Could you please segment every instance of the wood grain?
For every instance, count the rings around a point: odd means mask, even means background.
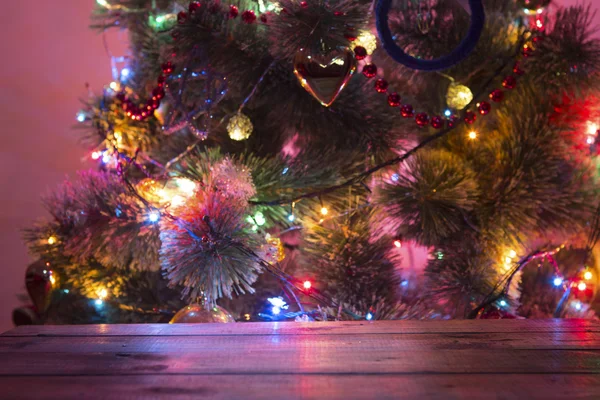
[[[140,398],[286,399],[600,399],[600,322],[579,320],[505,321],[405,321],[325,323],[250,323],[244,324],[39,326],[21,327],[0,336],[0,398],[74,398]]]

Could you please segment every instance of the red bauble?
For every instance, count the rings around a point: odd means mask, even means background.
[[[239,10],[237,6],[233,5],[231,5],[229,9],[229,18],[234,19],[238,16],[239,12]]]
[[[356,60],[363,60],[367,55],[368,54],[365,48],[361,46],[356,46],[354,49],[355,56]]]
[[[364,66],[362,72],[364,76],[368,78],[372,78],[376,75],[377,71],[377,68],[375,64],[368,64]]]
[[[516,62],[513,67],[513,73],[517,75],[523,75],[525,72],[520,68],[520,64],[517,62]]]
[[[503,91],[499,89],[495,89],[490,93],[489,98],[494,102],[501,102],[504,98],[504,93]]]
[[[152,99],[156,100],[160,100],[163,98],[164,98],[165,93],[163,88],[157,87],[152,92]]]
[[[241,17],[244,23],[251,24],[255,22],[256,18],[255,12],[251,10],[247,10],[242,13]]]
[[[388,96],[388,104],[392,107],[396,107],[400,106],[401,102],[401,98],[399,94],[397,93],[390,93]]]
[[[177,20],[179,24],[184,24],[187,19],[188,16],[186,12],[182,11],[177,14]]]
[[[335,11],[334,14],[334,16],[343,16],[344,14],[343,12],[339,11]]]
[[[425,113],[418,113],[415,117],[415,122],[416,122],[418,126],[423,127],[428,125],[429,123],[429,116]]]
[[[379,93],[383,93],[387,92],[388,84],[388,83],[385,79],[381,79],[381,78],[376,81],[374,86],[376,91]]]
[[[481,115],[487,115],[491,110],[491,104],[485,101],[481,101],[478,106],[478,110]]]
[[[53,273],[50,269],[48,264],[40,260],[38,260],[27,267],[25,278],[25,282],[28,293],[34,305],[37,312],[42,313],[46,310],[50,302],[50,297],[52,289],[52,282],[51,278]]]
[[[400,110],[402,117],[406,118],[410,118],[414,116],[414,111],[412,106],[408,104],[406,104],[401,106]]]
[[[174,70],[174,65],[169,61],[168,61],[162,64],[162,70],[165,75],[170,75]]]
[[[300,5],[303,8],[307,8],[308,6],[308,5],[307,1],[302,1],[301,0]]]
[[[442,129],[444,126],[444,119],[440,116],[434,116],[431,120],[431,126],[436,129]]]
[[[190,14],[192,14],[201,7],[201,3],[197,1],[193,1],[189,3],[188,9]]]
[[[464,121],[468,124],[472,124],[475,122],[477,117],[475,113],[471,111],[467,111],[465,114]]]
[[[358,38],[353,34],[345,34],[344,36],[348,41],[352,42],[356,40]]]
[[[503,87],[507,89],[514,89],[516,86],[516,79],[514,76],[510,75],[505,78],[502,83]]]
[[[458,123],[460,119],[455,114],[448,119],[448,125],[450,128],[454,128]]]

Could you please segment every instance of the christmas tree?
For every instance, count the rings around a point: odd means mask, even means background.
[[[600,229],[596,159],[599,115],[595,93],[600,86],[600,42],[592,38],[591,7],[549,8],[550,0],[406,0],[369,2],[360,0],[242,0],[231,3],[218,0],[97,0],[91,27],[100,31],[127,29],[131,53],[113,60],[114,81],[87,99],[77,116],[88,156],[97,162],[97,170],[83,172],[43,198],[51,217],[23,233],[36,262],[26,270],[26,284],[33,305],[14,310],[16,323],[218,322],[276,320],[339,320],[423,318],[593,317],[598,275],[594,252]]]

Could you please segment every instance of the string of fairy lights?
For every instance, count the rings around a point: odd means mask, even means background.
[[[147,177],[132,187],[135,193],[146,202],[147,210],[145,218],[151,224],[157,224],[162,217],[176,218],[176,208],[185,206],[186,200],[195,194],[198,184],[186,178],[171,178],[164,183],[152,177]],[[435,129],[441,129],[447,125],[452,129],[457,123],[456,111],[464,110],[473,102],[474,96],[470,89],[448,77],[451,81],[446,98],[448,108],[441,115],[430,118],[422,113],[416,113],[410,105],[402,105],[398,94],[391,91],[384,79],[377,79],[374,86],[377,91],[388,95],[388,102],[391,107],[400,107],[403,118],[414,118],[419,126],[430,126]],[[574,288],[584,293],[595,276],[590,268],[584,266],[576,276],[566,277],[562,274],[553,256],[564,246],[538,256],[550,261],[556,272],[551,284],[567,292]],[[130,164],[132,159],[122,154],[122,132],[114,131],[108,139],[90,153],[90,159],[98,161],[107,167],[117,168],[121,159],[126,158]],[[250,118],[241,113],[243,107],[253,95],[263,78],[264,73],[235,115],[230,118],[227,129],[232,140],[243,140],[249,138],[253,128]],[[105,89],[106,93],[113,96],[121,92],[133,73],[127,64],[120,69],[116,65],[126,63],[127,57],[111,57],[113,80]],[[271,313],[262,315],[266,319],[281,319],[302,317],[307,314],[298,300],[299,312],[288,312],[289,306],[282,296],[268,299]],[[376,51],[377,39],[371,32],[365,31],[352,40],[351,47],[360,62]],[[316,290],[310,279],[300,280],[284,276],[289,286],[298,289],[303,293],[317,298],[329,306],[334,302]],[[333,213],[321,201],[315,213],[321,217],[311,222],[321,225],[329,220],[342,217],[370,204],[362,205],[340,213]],[[263,212],[257,211],[246,217],[252,231],[262,233],[267,241],[272,239],[272,235],[261,230],[268,222]],[[166,13],[152,16],[154,28],[162,30],[177,23],[178,15]],[[532,29],[541,32],[544,28],[544,9],[526,10],[525,14],[533,16]],[[599,131],[598,122],[588,121],[584,140],[590,146],[595,144]],[[504,89],[513,89],[516,84],[516,78],[523,73],[519,65],[515,64],[513,74],[503,80],[502,85]],[[504,268],[509,275],[515,272],[513,268],[518,252],[509,249],[504,261]],[[109,289],[102,287],[96,291],[95,305],[101,307],[110,296]],[[296,201],[291,201],[287,221],[296,224],[300,222],[296,210]],[[134,11],[121,5],[115,6],[104,0],[97,0],[97,4],[109,10]],[[362,74],[368,79],[376,76],[377,69],[373,64],[365,63]],[[499,102],[505,97],[502,89],[495,89],[488,94],[492,102]],[[475,105],[477,112],[482,115],[487,115],[491,109],[490,104],[484,101]],[[475,122],[476,113],[467,110],[462,118],[469,126]],[[524,59],[532,55],[533,44],[525,43],[521,52]],[[88,121],[88,113],[80,110],[75,118],[81,123]],[[468,139],[474,141],[480,136],[476,129],[470,129],[467,134]],[[510,305],[503,295],[495,303],[503,309]],[[393,238],[391,245],[399,250],[403,244],[401,238]],[[48,245],[54,246],[60,241],[54,234],[47,238]],[[261,12],[273,10],[277,7],[275,2],[265,6],[262,2]],[[375,317],[370,311],[363,318],[369,320]],[[526,264],[517,261],[518,270]],[[438,253],[436,257],[441,260],[444,254]],[[286,167],[281,174],[287,174]]]

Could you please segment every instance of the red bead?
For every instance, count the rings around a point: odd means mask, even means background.
[[[415,116],[415,122],[416,122],[418,126],[423,127],[428,125],[429,123],[429,116],[425,113],[420,113]]]
[[[376,80],[375,85],[374,84],[375,90],[379,93],[383,93],[387,92],[388,84],[388,83],[385,79],[381,79]]]
[[[504,98],[504,93],[503,91],[499,89],[495,89],[490,93],[489,98],[494,102],[501,102]]]
[[[198,1],[193,1],[189,3],[188,9],[190,14],[192,14],[201,7],[201,3]]]
[[[464,121],[468,124],[472,124],[475,122],[477,117],[475,113],[471,111],[467,111],[465,114]]]
[[[177,14],[177,20],[179,24],[183,24],[187,19],[187,13],[183,11],[182,11]]]
[[[158,108],[160,104],[160,101],[161,100],[152,98],[147,101],[147,107],[152,110]]]
[[[241,17],[244,23],[251,24],[255,22],[256,18],[255,12],[251,10],[247,10],[242,13]]]
[[[361,46],[356,46],[354,49],[355,56],[356,60],[362,60],[367,57],[367,52],[365,48]]]
[[[169,61],[168,61],[162,64],[162,70],[165,75],[170,75],[174,70],[174,65]]]
[[[300,5],[303,8],[307,8],[308,6],[308,5],[307,1],[302,1],[301,0]]]
[[[267,21],[267,14],[265,13],[266,14],[261,14],[259,18],[260,18],[261,22],[265,23],[266,25]]]
[[[481,101],[478,106],[478,110],[481,115],[487,115],[491,110],[491,104],[485,101]]]
[[[237,6],[233,5],[231,5],[229,9],[229,18],[234,19],[238,16],[239,12],[239,10]]]
[[[377,72],[377,68],[375,64],[368,64],[363,67],[363,71],[362,72],[365,77],[370,78],[371,78],[375,76]]]
[[[517,75],[523,75],[525,73],[520,67],[519,63],[517,62],[516,62],[513,67],[513,73]]]
[[[511,75],[512,76],[508,76],[503,80],[502,84],[504,88],[509,89],[514,89],[516,86],[516,79],[515,77]]]
[[[431,126],[436,129],[440,129],[444,127],[444,119],[440,116],[434,116],[431,120]]]
[[[406,105],[402,105],[400,109],[402,117],[406,118],[410,118],[414,116],[414,111],[412,106],[408,104],[404,104]]]
[[[157,79],[157,87],[163,87],[166,79],[163,75],[160,75]]]
[[[152,92],[152,99],[159,100],[163,98],[165,93],[163,89],[159,87],[156,87]]]
[[[351,42],[355,41],[358,38],[355,35],[351,34],[345,34],[344,37]]]
[[[448,126],[451,128],[453,128],[458,124],[459,120],[458,116],[454,115],[448,119]]]
[[[204,235],[201,238],[202,242],[207,243],[209,240],[208,236]]]
[[[390,93],[388,96],[388,104],[392,107],[396,107],[400,106],[401,102],[401,98],[399,94],[397,93]]]
[[[532,47],[528,45],[524,45],[522,50],[522,54],[524,57],[528,57],[532,55],[533,55],[534,51]]]

